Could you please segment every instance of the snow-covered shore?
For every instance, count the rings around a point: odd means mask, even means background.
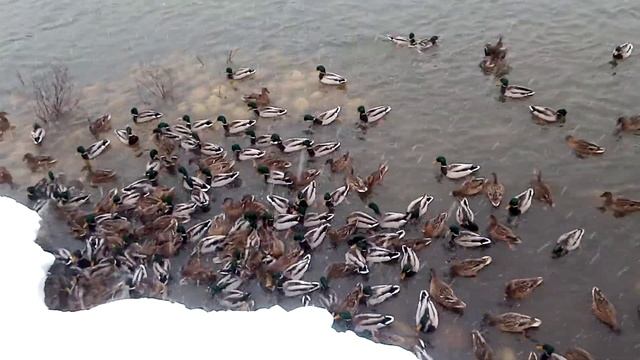
[[[128,359],[140,358],[169,359],[191,358],[276,359],[345,359],[349,358],[409,360],[415,359],[414,355],[398,347],[377,344],[361,338],[350,332],[338,333],[331,328],[332,316],[323,309],[308,307],[288,312],[278,307],[250,312],[207,312],[200,310],[190,310],[179,304],[151,299],[133,299],[117,301],[96,307],[91,310],[71,313],[48,310],[44,303],[44,283],[47,271],[55,257],[44,251],[34,242],[39,228],[40,216],[11,198],[0,197],[0,230],[2,234],[3,258],[0,262],[0,272],[3,295],[0,299],[0,317],[3,330],[1,353],[5,359],[67,359],[75,357],[85,357],[93,359],[113,359],[114,355]]]

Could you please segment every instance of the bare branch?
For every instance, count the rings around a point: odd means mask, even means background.
[[[239,49],[238,48],[230,50],[227,59],[227,64],[231,64],[232,63],[232,59],[235,54],[236,54]]]
[[[136,80],[139,89],[144,89],[147,93],[164,101],[173,100],[174,80],[172,70],[164,67],[154,66],[146,66],[141,68]]]
[[[64,116],[74,110],[79,101],[74,92],[74,85],[71,80],[66,66],[60,65],[51,65],[48,71],[32,80],[34,99],[34,111],[37,118],[46,123],[58,121]]]

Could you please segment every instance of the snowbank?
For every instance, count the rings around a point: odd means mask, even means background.
[[[348,358],[414,360],[413,354],[397,347],[375,344],[352,333],[337,333],[331,328],[332,318],[325,310],[317,308],[302,308],[289,312],[278,307],[250,312],[208,312],[186,309],[183,305],[150,299],[123,300],[96,307],[88,311],[69,313],[48,310],[44,304],[44,281],[47,270],[54,259],[52,255],[43,251],[34,241],[38,231],[40,218],[36,213],[7,197],[0,197],[0,228],[2,232],[3,258],[0,262],[0,282],[4,287],[0,302],[0,317],[3,330],[1,353],[3,358],[42,359],[68,359],[72,357],[85,357],[93,359],[113,359],[114,355],[130,359],[176,359],[193,357],[247,359],[344,359]]]

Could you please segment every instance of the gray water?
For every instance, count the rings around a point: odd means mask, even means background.
[[[110,111],[115,129],[130,123],[129,107],[149,105],[164,113],[169,122],[187,112],[196,117],[214,117],[223,112],[231,119],[248,117],[240,95],[268,86],[274,105],[286,107],[290,113],[282,120],[260,120],[257,133],[277,132],[286,137],[302,135],[307,126],[301,121],[303,114],[343,106],[340,123],[314,131],[316,141],[341,140],[342,150],[351,152],[357,172],[366,175],[384,160],[390,161],[390,172],[372,197],[385,211],[403,210],[409,201],[424,192],[435,196],[428,217],[451,208],[454,200],[448,193],[458,185],[450,181],[436,182],[433,159],[442,153],[451,161],[481,164],[481,176],[497,171],[510,196],[526,189],[536,167],[553,189],[557,206],[551,210],[536,202],[516,229],[524,242],[512,251],[501,243],[487,250],[447,252],[438,240],[419,254],[424,267],[417,276],[403,283],[400,295],[372,310],[395,315],[398,331],[403,323],[412,324],[419,291],[428,287],[428,267],[445,273],[448,259],[492,255],[494,262],[475,279],[455,279],[453,287],[469,307],[462,316],[441,310],[441,326],[428,337],[435,359],[472,358],[469,331],[480,326],[481,315],[512,310],[540,317],[544,325],[532,334],[535,339],[554,344],[560,351],[575,345],[588,349],[597,359],[632,359],[640,352],[640,326],[636,309],[640,292],[638,215],[616,219],[595,209],[603,191],[640,199],[638,160],[640,138],[630,135],[618,139],[612,135],[616,117],[640,112],[636,98],[640,77],[636,55],[614,68],[607,63],[614,45],[628,41],[638,43],[640,3],[630,1],[492,2],[468,1],[462,7],[435,1],[350,3],[343,1],[312,2],[267,0],[255,5],[244,1],[197,2],[169,1],[152,8],[140,2],[70,1],[46,2],[29,0],[0,3],[0,75],[0,111],[7,111],[17,128],[0,143],[0,165],[8,168],[21,188],[14,191],[0,184],[0,192],[26,202],[23,189],[44,175],[31,173],[21,161],[24,152],[51,154],[59,160],[54,170],[78,179],[82,163],[75,152],[76,145],[92,143],[85,119]],[[28,137],[32,122],[30,78],[51,63],[64,63],[73,75],[82,101],[72,120],[51,127],[42,148],[35,148]],[[510,82],[531,87],[537,92],[531,100],[499,102],[495,77],[483,75],[477,66],[485,43],[494,39],[502,33],[509,48]],[[140,65],[152,63],[173,69],[176,77],[175,102],[143,104],[133,76]],[[117,169],[119,187],[140,176],[147,158],[137,158],[110,134],[112,148],[96,160],[97,167]],[[524,359],[535,343],[521,337],[487,329],[486,336],[500,359]],[[623,333],[615,335],[591,314],[590,288],[598,285],[617,307]],[[45,249],[82,247],[82,243],[72,239],[56,214],[47,212],[39,241]],[[545,284],[512,309],[503,304],[503,285],[508,279],[543,275]],[[211,215],[219,212],[222,198],[252,192],[262,199],[269,191],[248,164],[238,164],[244,187],[216,191]],[[423,54],[382,41],[381,34],[413,31],[419,36],[441,35],[441,45]],[[394,107],[387,120],[363,134],[355,128],[357,105],[375,106],[383,103]],[[542,127],[532,122],[525,107],[531,103],[569,110],[567,123],[561,127]],[[580,226],[587,230],[580,249],[559,260],[550,259],[550,249],[559,235]],[[168,297],[195,307],[212,308],[205,286],[180,285],[174,280]],[[580,160],[573,155],[563,140],[570,133],[607,147],[603,157]],[[232,85],[224,79],[225,60],[230,49],[238,49],[233,58],[234,67],[249,66],[258,68],[257,78]],[[305,279],[317,279],[328,262],[342,260],[346,247],[316,251]],[[350,79],[346,91],[318,85],[315,66],[320,63]],[[374,266],[368,283],[399,283],[399,266]],[[483,196],[470,200],[482,229],[492,209]],[[341,226],[345,214],[366,205],[352,195],[339,210],[333,226]],[[343,179],[325,170],[319,181],[319,194],[342,185]],[[295,303],[253,289],[259,307],[279,303],[291,307]],[[225,139],[218,128],[202,137],[228,148],[236,141],[248,145],[246,139]],[[349,291],[356,279],[345,279],[334,284],[339,295]],[[134,128],[147,145],[153,124]],[[419,228],[407,227],[409,239],[419,235]],[[176,272],[186,260],[183,256],[172,262]],[[170,186],[176,181],[168,176],[160,181]],[[503,219],[507,210],[492,210]]]

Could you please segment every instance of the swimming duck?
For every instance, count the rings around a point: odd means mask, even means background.
[[[163,115],[163,114],[154,110],[146,110],[140,111],[135,107],[133,107],[130,111],[132,115],[132,119],[134,123],[143,123],[158,119],[164,116]]]
[[[87,171],[87,178],[90,182],[93,187],[97,184],[100,184],[114,181],[117,175],[115,171],[110,169],[97,169],[95,170],[90,167],[85,165],[82,169],[82,171]]]
[[[364,182],[367,188],[367,192],[371,192],[375,186],[383,182],[384,177],[389,170],[388,163],[387,161],[380,163],[377,169],[373,171],[370,175],[365,178]]]
[[[324,196],[325,204],[330,211],[334,211],[335,207],[342,203],[346,198],[351,187],[347,184],[338,188],[332,192],[325,193]]]
[[[386,315],[371,313],[365,313],[353,315],[347,312],[343,312],[338,315],[340,315],[339,319],[348,322],[352,330],[357,333],[361,333],[365,332],[376,333],[381,329],[388,326],[394,322],[394,317],[390,315]]]
[[[461,260],[454,260],[450,268],[450,272],[452,276],[471,277],[477,276],[478,272],[483,269],[487,266],[492,263],[492,258],[489,256],[484,256],[480,258],[472,258]]]
[[[440,164],[440,170],[441,176],[445,176],[450,179],[458,179],[463,178],[471,174],[480,169],[480,166],[472,164],[455,163],[451,164],[447,164],[447,159],[443,156],[438,156],[435,161],[435,162]]]
[[[391,110],[391,106],[377,106],[366,110],[364,106],[360,105],[357,109],[359,113],[359,118],[363,123],[368,124],[376,122],[384,118]]]
[[[534,277],[530,278],[515,279],[508,281],[505,286],[505,298],[510,299],[520,300],[527,297],[538,287],[543,283],[543,277]]]
[[[347,79],[338,74],[327,72],[323,65],[317,65],[316,69],[319,73],[319,81],[324,84],[329,85],[344,85],[347,83]]]
[[[495,208],[499,207],[502,200],[504,196],[505,188],[503,184],[498,181],[497,175],[494,171],[492,174],[493,179],[485,184],[484,190],[490,202]]]
[[[471,210],[467,199],[463,198],[464,199],[460,200],[456,211],[456,219],[459,225],[464,228],[471,231],[478,231],[478,225],[474,223],[475,216],[473,211]]]
[[[261,107],[264,107],[269,105],[270,101],[269,95],[270,93],[268,89],[269,88],[263,87],[260,93],[253,93],[246,95],[242,96],[242,100],[245,102],[252,102]]]
[[[340,105],[338,107],[331,109],[316,115],[306,114],[304,116],[304,121],[311,121],[313,124],[326,126],[334,122],[337,118],[341,110]]]
[[[348,185],[359,193],[362,194],[367,193],[369,190],[367,185],[365,181],[359,176],[355,175],[355,171],[353,167],[350,167],[350,170],[347,176],[346,181]]]
[[[9,184],[12,189],[13,187],[14,189],[15,185],[13,182],[12,176],[10,172],[4,166],[0,166],[0,184]]]
[[[459,188],[452,191],[451,195],[455,197],[468,197],[476,195],[483,191],[484,187],[487,182],[486,178],[471,177],[463,182]]]
[[[267,166],[270,170],[279,171],[285,171],[291,167],[291,162],[289,161],[278,158],[276,155],[270,152],[267,152],[264,157],[263,157],[257,161],[257,164]]]
[[[293,138],[282,140],[278,134],[272,134],[270,139],[272,144],[279,148],[282,152],[287,153],[295,152],[301,150],[306,149],[314,144],[313,140],[306,138]]]
[[[401,46],[405,46],[412,47],[416,46],[417,42],[415,38],[415,33],[411,32],[408,37],[399,36],[395,35],[389,35],[391,34],[386,35],[386,38],[391,41],[395,44]]]
[[[448,217],[448,212],[443,212],[433,218],[428,220],[425,224],[423,228],[423,235],[427,238],[438,238],[444,235],[447,229],[446,224]]]
[[[543,352],[540,356],[540,360],[567,360],[565,357],[555,352],[555,348],[548,344],[540,344],[536,345],[536,349]],[[538,360],[537,355],[533,352],[531,352],[529,358],[529,359],[533,359]]]
[[[256,120],[235,120],[229,123],[227,121],[225,116],[221,115],[217,117],[217,121],[221,122],[223,127],[225,131],[225,136],[242,133],[254,126],[256,124]]]
[[[51,156],[45,155],[34,155],[31,153],[26,153],[23,157],[23,162],[26,162],[31,171],[35,172],[43,168],[46,168],[56,163],[58,161]]]
[[[97,137],[99,133],[105,132],[111,129],[111,114],[107,113],[93,120],[89,119],[89,129],[92,134]]]
[[[273,135],[271,134],[266,134],[258,136],[256,136],[256,133],[252,130],[247,130],[243,133],[250,139],[250,143],[252,146],[259,147],[268,147],[272,145],[274,145],[271,139]]]
[[[607,325],[610,329],[616,333],[620,333],[620,327],[617,318],[617,313],[615,307],[606,297],[601,290],[597,287],[592,287],[592,310],[597,319]]]
[[[441,280],[437,275],[434,269],[431,269],[431,277],[430,284],[429,293],[436,302],[445,308],[451,310],[458,312],[462,312],[466,308],[466,304],[460,299],[456,296],[453,290],[450,285]]]
[[[418,52],[423,52],[437,45],[438,45],[439,36],[434,35],[428,38],[422,39],[417,42],[416,47],[416,48]]]
[[[289,186],[293,185],[293,181],[291,177],[280,171],[271,171],[268,167],[264,165],[260,165],[257,169],[259,174],[263,175],[265,182],[276,185],[280,185]]]
[[[545,203],[551,207],[555,206],[552,195],[550,186],[542,180],[541,175],[541,171],[535,171],[535,179],[531,181],[531,185],[534,191],[534,198]]]
[[[10,130],[15,128],[15,126],[11,124],[7,117],[8,113],[3,111],[0,111],[0,140],[1,140],[4,133]]]
[[[77,146],[77,152],[81,155],[83,159],[88,160],[94,159],[101,154],[107,149],[110,144],[110,140],[104,139],[92,144],[86,149],[82,146]]]
[[[502,331],[506,332],[521,333],[525,333],[529,329],[538,327],[542,324],[541,320],[531,316],[513,312],[508,312],[496,316],[489,314],[485,314],[485,319],[489,325],[496,326]]]
[[[522,98],[529,97],[535,94],[534,91],[526,87],[515,85],[509,85],[509,80],[505,78],[500,78],[501,88],[501,95],[504,97],[514,99],[518,99]]]
[[[473,248],[486,246],[491,245],[492,241],[490,239],[480,235],[472,231],[465,230],[461,230],[456,226],[453,225],[448,228],[451,232],[450,247],[457,245],[467,248]]]
[[[352,160],[349,152],[348,152],[336,158],[327,159],[325,163],[329,165],[332,173],[339,173],[351,168]]]
[[[183,179],[182,184],[185,189],[190,191],[194,188],[197,187],[205,191],[205,192],[209,190],[211,186],[205,181],[197,177],[193,176],[189,176],[187,169],[183,166],[178,168],[178,172],[182,175]]]
[[[257,104],[253,102],[248,103],[249,110],[254,112],[258,117],[265,118],[274,118],[283,116],[287,113],[287,109],[271,106],[269,106],[258,108]]]
[[[240,68],[235,71],[235,73],[231,67],[227,67],[226,70],[227,78],[231,80],[241,80],[252,76],[255,75],[256,71],[255,69],[247,68]]]
[[[406,212],[410,215],[410,219],[419,219],[427,213],[429,204],[434,200],[434,197],[426,194],[422,194],[422,195],[410,202],[407,208]]]
[[[582,237],[583,237],[585,230],[581,228],[578,228],[563,234],[559,237],[552,251],[552,258],[558,258],[564,256],[570,252],[576,249],[580,246]]]
[[[130,126],[128,126],[124,129],[118,129],[114,130],[114,132],[119,141],[120,141],[126,145],[132,146],[137,145],[139,140],[138,136],[134,135]]]
[[[341,146],[340,142],[329,142],[319,143],[315,144],[309,140],[305,140],[303,143],[307,148],[308,155],[312,158],[318,157],[325,156],[334,152]]]
[[[316,282],[310,282],[302,280],[288,280],[283,283],[282,288],[283,293],[287,297],[294,297],[299,296],[313,292],[320,288],[320,283]]]
[[[531,204],[534,194],[533,188],[529,188],[517,196],[511,198],[508,207],[509,215],[512,217],[516,217],[523,214],[530,208]]]
[[[484,55],[490,57],[494,57],[500,59],[504,59],[506,56],[507,52],[507,48],[504,46],[503,41],[503,37],[499,35],[499,38],[495,45],[491,45],[490,43],[487,43],[484,48]]]
[[[240,161],[251,160],[259,159],[265,155],[265,152],[262,150],[250,148],[242,149],[239,144],[233,144],[231,149],[234,153],[236,155],[236,159]]]
[[[493,360],[493,350],[478,330],[472,330],[471,334],[472,338],[473,347],[475,356],[477,360]]]
[[[363,295],[368,306],[372,306],[377,305],[389,299],[400,292],[400,286],[396,285],[374,285],[372,286],[368,285],[363,287]]]
[[[199,131],[210,128],[214,125],[214,122],[210,119],[203,119],[192,122],[190,116],[188,115],[183,115],[180,119],[185,123],[186,127],[190,129],[192,132],[195,131]]]
[[[415,318],[416,330],[419,332],[431,332],[436,330],[439,324],[438,312],[432,299],[428,292],[425,290],[421,290],[420,292]]]
[[[629,43],[623,43],[623,44],[616,46],[613,52],[612,51],[612,56],[614,60],[623,60],[629,57],[631,54],[633,50],[633,44]]]
[[[490,214],[490,223],[488,229],[488,233],[490,238],[494,241],[506,241],[509,245],[522,243],[520,239],[510,228],[505,225],[500,223],[495,216],[496,215]]]
[[[564,123],[566,120],[567,110],[561,109],[555,110],[547,107],[541,106],[532,105],[528,107],[532,116],[539,122],[552,124],[555,123]]]
[[[33,143],[37,145],[41,145],[42,141],[43,141],[46,134],[46,133],[45,129],[41,127],[38,123],[34,123],[33,128],[31,132],[31,137],[33,141]]]
[[[410,214],[404,213],[391,212],[381,213],[379,207],[376,203],[370,202],[368,206],[379,218],[379,224],[380,228],[387,229],[397,229],[405,226],[408,221]]]
[[[640,201],[632,200],[620,197],[614,199],[612,193],[607,191],[603,193],[600,197],[604,198],[604,202],[603,206],[597,208],[604,212],[608,209],[613,211],[615,217],[621,217],[631,213],[640,211]]]
[[[571,135],[566,135],[565,140],[568,145],[580,159],[589,156],[596,155],[600,155],[605,152],[605,148],[593,143],[589,142],[585,140],[576,138]]]
[[[574,347],[567,350],[564,355],[565,355],[566,360],[594,360],[594,357],[587,351],[579,347]]]
[[[633,115],[635,116],[621,117],[617,118],[616,126],[615,135],[619,135],[622,132],[627,132],[639,134],[640,130],[640,115]]]

